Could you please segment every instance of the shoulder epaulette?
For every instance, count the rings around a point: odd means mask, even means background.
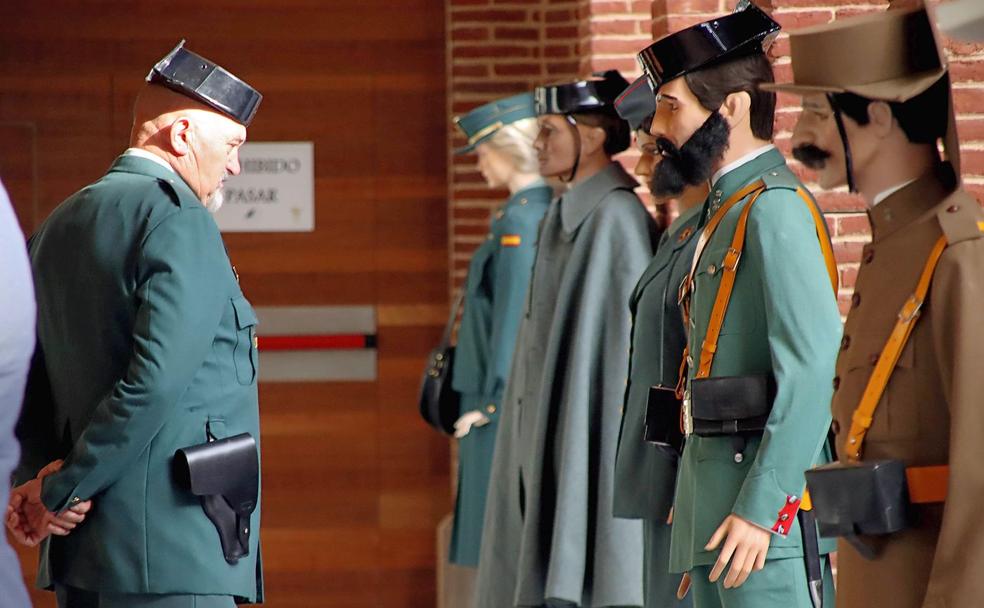
[[[778,188],[796,190],[802,185],[798,178],[790,171],[786,168],[778,168],[764,174],[761,178],[767,189],[774,189]]]
[[[975,198],[962,189],[958,189],[940,204],[937,216],[941,229],[949,245],[960,242],[984,237],[984,213]]]
[[[165,192],[176,206],[180,207],[181,203],[180,196],[177,191],[173,186],[173,185],[166,180],[158,178],[154,178],[161,190]]]

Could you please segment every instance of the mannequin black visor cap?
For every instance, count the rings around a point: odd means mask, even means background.
[[[657,41],[639,53],[637,58],[654,91],[658,91],[663,84],[686,74],[722,61],[748,54],[766,51],[781,29],[780,25],[752,3],[744,10],[702,23],[669,35]]]
[[[249,126],[259,106],[262,96],[258,91],[220,66],[184,48],[184,40],[178,46],[156,64],[148,75],[146,80],[151,83],[161,85],[199,101],[225,114],[245,126]]]
[[[534,90],[535,106],[537,115],[562,114],[597,111],[612,108],[615,101],[628,86],[628,82],[616,69],[603,73],[600,78],[539,87]]]

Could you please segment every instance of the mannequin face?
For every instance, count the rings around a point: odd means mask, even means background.
[[[574,166],[575,156],[579,151],[580,165],[584,164],[586,158],[593,158],[604,154],[603,148],[605,140],[604,130],[598,127],[577,123],[572,127],[566,116],[556,115],[545,115],[538,118],[539,132],[533,145],[538,157],[540,175],[544,177],[566,177]]]
[[[826,190],[848,184],[844,146],[839,133],[834,113],[825,94],[811,94],[803,97],[803,108],[792,137],[793,155],[809,168],[817,172],[819,185]],[[861,178],[877,154],[881,139],[882,123],[886,121],[890,130],[892,121],[891,112],[886,103],[874,102],[869,107],[869,115],[873,120],[863,127],[844,113],[842,118],[850,146],[855,179]],[[878,115],[887,111],[885,118]]]
[[[792,135],[793,155],[810,169],[817,172],[819,185],[826,190],[847,184],[844,147],[839,134],[833,111],[826,96],[822,94],[812,94],[803,97],[803,108]],[[845,128],[854,121],[844,115]]]
[[[533,146],[537,153],[540,174],[545,177],[558,177],[567,175],[573,167],[577,150],[574,131],[564,116],[556,115],[547,115],[538,117],[539,132]]]
[[[657,162],[659,153],[655,137],[641,128],[635,132],[636,140],[636,145],[640,152],[640,156],[633,173],[647,181],[649,179]]]
[[[499,149],[487,143],[481,143],[476,148],[478,156],[478,168],[490,188],[503,188],[508,187],[509,182],[516,172],[512,160]]]
[[[657,138],[664,138],[678,148],[684,145],[709,117],[711,112],[702,106],[697,98],[690,89],[684,77],[679,77],[662,85],[657,96],[657,109],[650,128],[650,134]]]
[[[665,198],[680,196],[689,186],[696,186],[708,181],[713,173],[715,164],[722,159],[730,144],[731,126],[721,111],[730,114],[738,97],[734,94],[728,97],[721,110],[712,112],[703,107],[698,99],[692,92],[683,76],[664,84],[657,96],[657,107],[650,130],[661,158],[653,170],[650,186],[654,196]]]

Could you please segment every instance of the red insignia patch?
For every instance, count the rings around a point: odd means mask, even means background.
[[[683,242],[693,234],[694,230],[692,227],[687,227],[680,231],[678,238],[678,243]]]
[[[770,530],[782,536],[787,536],[790,531],[801,504],[801,499],[795,496],[787,496],[786,502],[778,513],[778,518]]]

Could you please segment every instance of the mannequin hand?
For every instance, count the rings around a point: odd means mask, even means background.
[[[724,588],[736,588],[744,583],[753,570],[762,570],[765,564],[766,556],[771,540],[770,532],[732,513],[724,521],[715,532],[704,549],[712,552],[724,541],[720,554],[709,575],[709,582],[715,583],[731,560],[730,571],[724,581]]]
[[[459,418],[454,424],[455,431],[454,434],[455,438],[461,439],[469,433],[472,427],[480,427],[489,423],[490,419],[477,409],[466,413]]]
[[[689,572],[685,572],[682,576],[679,584],[676,596],[678,600],[683,600],[687,595],[690,589],[691,585],[691,578]]]

